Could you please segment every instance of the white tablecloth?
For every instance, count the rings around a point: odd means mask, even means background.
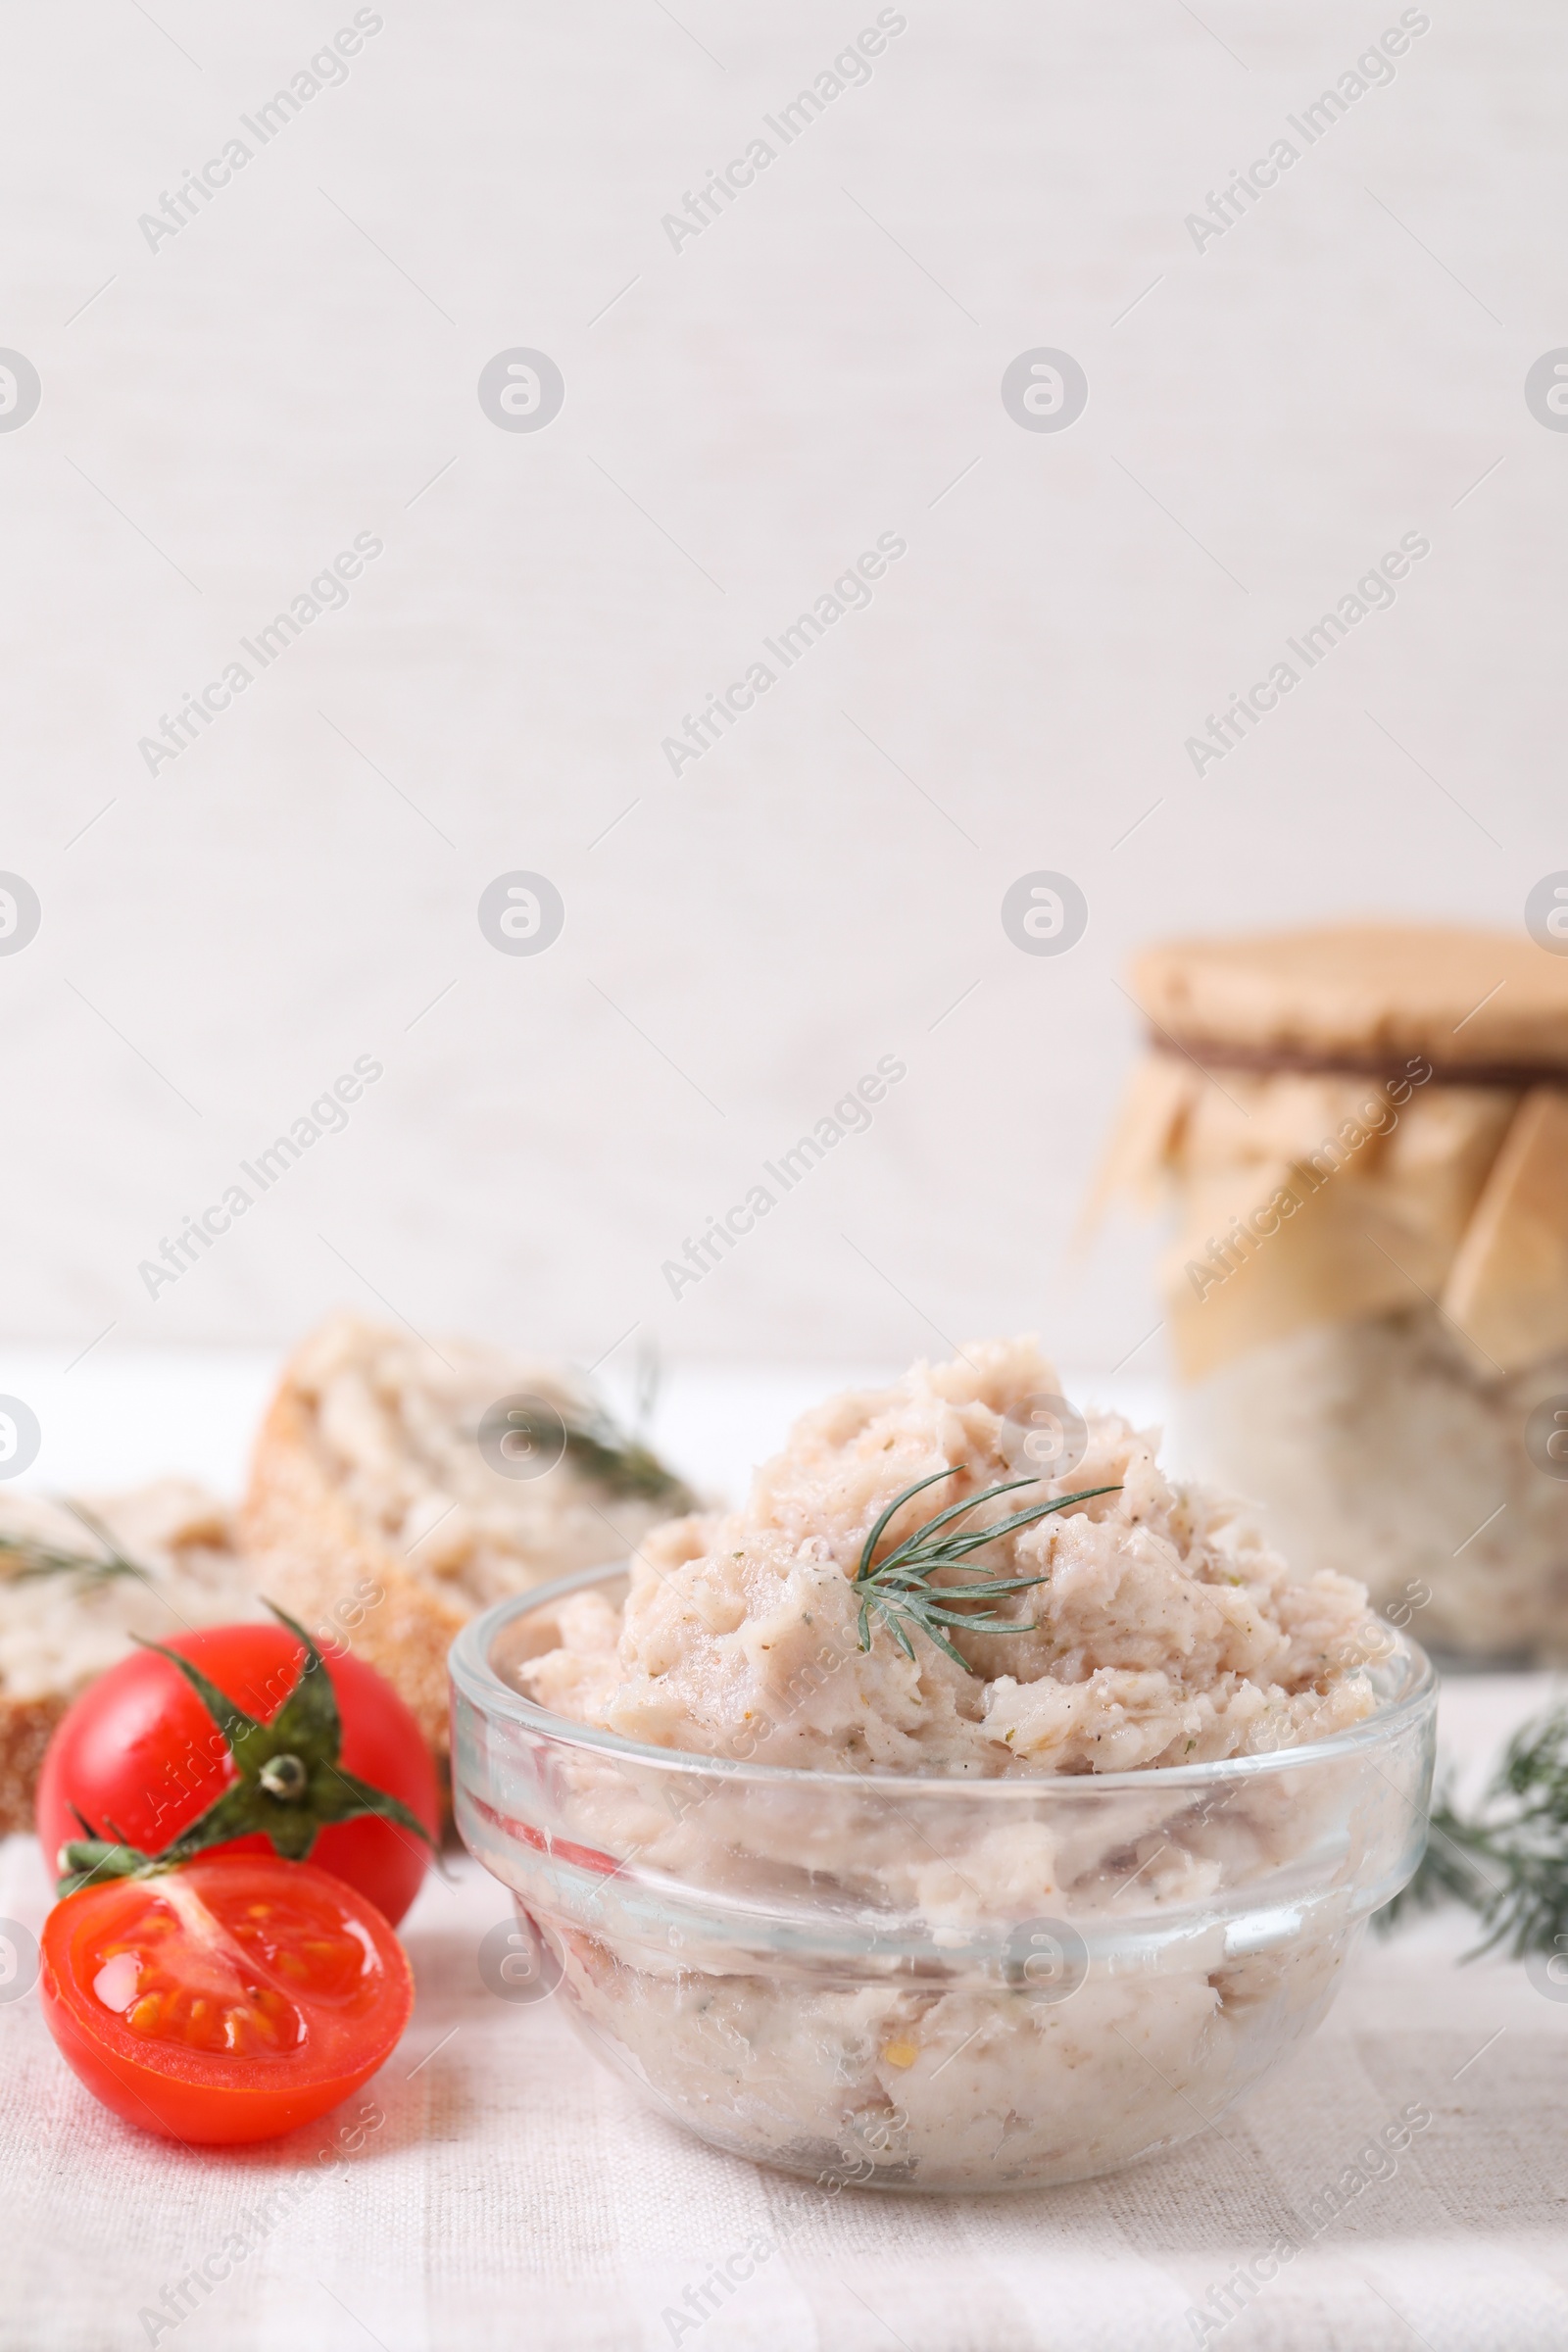
[[[407,1925],[419,1997],[407,2041],[373,2083],[372,2129],[323,2168],[335,2122],[243,2153],[192,2153],[141,2136],[97,2106],[59,2061],[32,1996],[0,2004],[0,2145],[7,2250],[0,2343],[23,2349],[177,2345],[179,2352],[458,2352],[568,2346],[571,2352],[1158,2352],[1223,2341],[1227,2351],[1557,2352],[1568,2343],[1568,2006],[1540,1995],[1521,1967],[1494,1961],[1458,1968],[1467,1925],[1451,1912],[1364,1946],[1321,2033],[1204,2139],[1112,2178],[1047,2192],[999,2198],[808,2197],[797,2183],[706,2149],[646,2109],[578,2044],[555,2004],[512,2006],[484,1990],[474,1954],[483,1933],[509,1914],[507,1897],[466,1858],[426,1886]],[[1451,1752],[1479,1756],[1546,1695],[1544,1677],[1452,1681],[1444,1691],[1443,1737]],[[1200,2337],[1194,2310],[1282,2234],[1309,2241],[1223,2330]],[[0,1913],[37,1927],[48,1899],[38,1848],[14,1838],[0,1856]],[[1432,2124],[1358,2192],[1344,2183],[1367,2140],[1409,2105],[1429,2109]],[[752,2278],[696,2326],[685,2297],[758,2235],[779,2241]],[[1312,2216],[1335,2184],[1344,2209],[1314,2236]]]

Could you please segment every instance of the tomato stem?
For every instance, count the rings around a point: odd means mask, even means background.
[[[266,1835],[280,1858],[306,1861],[321,1828],[366,1816],[376,1816],[416,1835],[433,1849],[434,1841],[424,1824],[402,1800],[347,1772],[340,1763],[341,1723],[335,1694],[321,1655],[306,1630],[270,1601],[271,1612],[304,1645],[306,1655],[296,1682],[270,1719],[264,1722],[246,1713],[187,1658],[158,1642],[140,1643],[168,1660],[196,1691],[221,1740],[236,1776],[200,1817],[155,1856],[140,1852],[108,1822],[116,1843],[93,1836],[61,1848],[59,1894],[108,1877],[149,1877],[174,1868],[205,1850],[255,1833]]]
[[[270,1758],[261,1767],[257,1777],[262,1788],[282,1802],[296,1802],[305,1795],[308,1788],[308,1770],[297,1755],[285,1752]]]

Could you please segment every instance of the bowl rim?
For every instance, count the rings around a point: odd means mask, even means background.
[[[630,1573],[630,1558],[597,1564],[504,1598],[473,1617],[460,1631],[447,1653],[450,1688],[486,1716],[508,1719],[530,1731],[647,1769],[660,1769],[776,1787],[860,1788],[926,1796],[1033,1799],[1054,1793],[1080,1800],[1091,1792],[1183,1787],[1251,1779],[1271,1771],[1289,1771],[1379,1746],[1436,1705],[1440,1678],[1423,1648],[1407,1634],[1381,1621],[1408,1670],[1407,1687],[1361,1722],[1324,1739],[1190,1765],[1145,1766],[1104,1773],[1005,1775],[986,1778],[778,1765],[653,1745],[553,1712],[507,1684],[490,1663],[490,1648],[498,1634],[515,1618]],[[454,1789],[459,1788],[459,1742],[453,1739]]]

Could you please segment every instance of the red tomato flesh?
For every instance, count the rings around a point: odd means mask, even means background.
[[[151,1880],[112,1880],[79,1890],[57,1904],[44,1925],[39,1987],[49,2030],[74,2072],[103,2103],[130,2124],[190,2143],[228,2143],[270,2138],[315,2119],[350,2095],[385,2061],[407,2026],[413,2003],[413,1981],[403,1949],[383,1918],[354,1889],[310,1864],[227,1856],[203,1858]]]
[[[54,1733],[39,1779],[35,1821],[47,1863],[54,1868],[61,1845],[83,1836],[77,1812],[104,1838],[118,1838],[151,1855],[162,1851],[211,1805],[237,1775],[198,1694],[165,1656],[139,1649],[105,1673],[72,1704]],[[341,1767],[407,1805],[439,1840],[440,1800],[432,1759],[413,1715],[383,1677],[350,1653],[324,1661],[342,1722]],[[297,1682],[307,1654],[298,1638],[281,1625],[245,1622],[176,1636],[165,1645],[194,1662],[229,1699],[258,1721],[271,1720]],[[404,1916],[422,1881],[431,1850],[405,1827],[371,1815],[322,1828],[311,1851],[310,1862],[361,1890],[394,1926]],[[257,1834],[211,1848],[213,1853],[274,1853],[268,1838]]]

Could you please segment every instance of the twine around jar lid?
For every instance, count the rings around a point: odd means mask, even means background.
[[[1568,1348],[1568,961],[1521,935],[1360,923],[1295,932],[1168,943],[1142,954],[1130,974],[1154,1049],[1135,1067],[1090,1205],[1089,1222],[1114,1194],[1173,1203],[1176,1227],[1160,1272],[1167,1336],[1178,1370],[1189,1380],[1306,1326],[1409,1311],[1431,1314],[1496,1380]]]
[[[1367,922],[1267,934],[1174,941],[1147,951],[1133,963],[1133,993],[1151,1024],[1151,1044],[1159,1050],[1236,1068],[1386,1074],[1417,1054],[1428,1058],[1437,1082],[1523,1089],[1542,1082],[1568,1083],[1568,956],[1555,956],[1522,934]]]

